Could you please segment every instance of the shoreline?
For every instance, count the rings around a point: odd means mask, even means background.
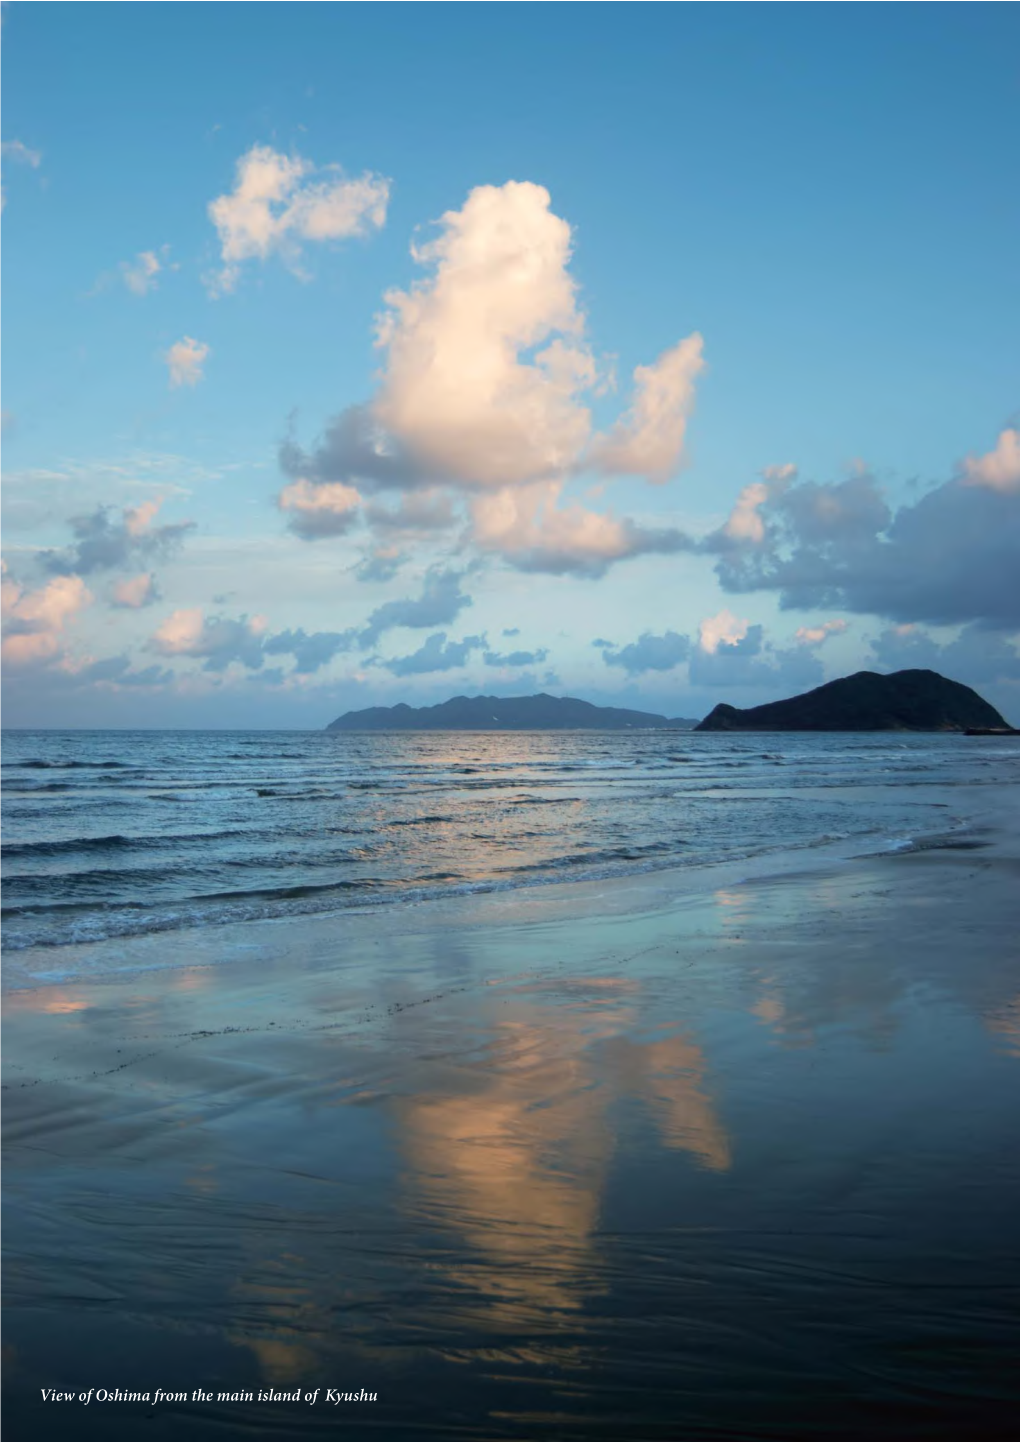
[[[1020,828],[1008,794],[984,808],[983,829],[905,851],[803,864],[803,852],[747,875],[747,866],[570,885],[521,907],[519,895],[405,914],[400,926],[338,925],[336,917],[239,929],[229,964],[192,947],[184,966],[7,992],[4,999],[9,1427],[18,1437],[45,1422],[40,1387],[206,1388],[240,1393],[356,1384],[379,1394],[371,1416],[340,1414],[354,1437],[591,1438],[608,1434],[703,1439],[1006,1437],[1015,1418],[1020,1164],[1013,1141],[1020,1096]],[[67,1409],[61,1425],[70,1439],[133,1438],[143,1420],[152,1438],[298,1437],[336,1430],[334,1409],[267,1408],[253,1402]]]
[[[186,947],[198,958],[188,965],[226,966],[256,956],[272,961],[288,948],[292,928],[300,929],[318,951],[327,951],[337,928],[350,930],[353,944],[363,943],[369,930],[381,929],[393,937],[431,926],[513,925],[549,915],[569,916],[572,909],[604,909],[608,914],[668,907],[712,887],[754,885],[757,879],[816,872],[851,861],[909,853],[976,830],[1007,827],[1016,813],[1002,797],[1020,789],[968,784],[950,788],[924,782],[918,789],[953,800],[917,802],[929,812],[925,819],[934,824],[933,807],[965,809],[945,831],[920,828],[908,836],[891,837],[877,829],[871,832],[771,848],[747,856],[686,864],[637,862],[633,869],[596,877],[541,877],[527,882],[485,883],[424,897],[412,896],[374,904],[369,900],[344,907],[162,928],[70,944],[26,947],[3,953],[5,994],[47,986],[86,985],[178,968],[180,962],[160,959],[160,954]],[[54,965],[66,957],[67,966]]]

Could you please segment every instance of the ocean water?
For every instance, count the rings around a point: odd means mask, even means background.
[[[427,733],[6,731],[3,752],[3,946],[8,953],[259,919],[424,902],[436,897],[719,862],[858,837],[864,850],[897,846],[964,823],[952,804],[953,788],[1000,787],[1020,775],[1020,747],[1008,741],[947,735],[716,735],[662,730],[638,732]]]

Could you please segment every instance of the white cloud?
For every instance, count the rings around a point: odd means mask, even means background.
[[[699,628],[699,643],[702,650],[709,654],[715,653],[721,644],[733,647],[748,636],[750,624],[747,619],[738,618],[725,608],[714,616],[701,621]]]
[[[703,542],[704,551],[718,555],[717,574],[726,592],[778,591],[782,608],[836,610],[874,614],[896,622],[924,621],[939,625],[977,621],[997,630],[1020,625],[1020,588],[1016,583],[1016,559],[1020,551],[1020,484],[1014,482],[1015,432],[1005,431],[993,452],[966,462],[952,478],[924,493],[917,501],[894,510],[874,476],[859,466],[844,480],[828,484],[795,480],[784,470],[763,474],[765,494],[746,492],[727,524]]]
[[[595,364],[581,338],[584,322],[576,305],[575,284],[567,269],[572,248],[570,226],[552,212],[546,189],[526,181],[474,188],[462,209],[442,216],[442,233],[430,244],[414,251],[415,259],[435,267],[433,275],[407,292],[391,291],[385,296],[390,309],[380,322],[379,343],[387,352],[383,386],[374,406],[378,418],[436,472],[468,485],[495,487],[559,475],[570,468],[589,439],[590,415],[577,396],[595,380]],[[521,351],[544,347],[527,360]]]
[[[845,632],[848,624],[845,619],[835,619],[813,627],[799,627],[794,635],[797,644],[804,647],[817,647],[823,644],[830,636]]]
[[[344,534],[358,518],[362,497],[355,487],[339,482],[316,485],[300,477],[282,490],[277,497],[278,507],[289,514],[290,529],[305,539]]]
[[[549,193],[537,183],[511,181],[472,189],[461,209],[443,214],[436,239],[411,251],[429,273],[407,291],[390,290],[378,327],[378,344],[385,356],[379,392],[368,406],[352,408],[333,421],[322,444],[309,455],[290,439],[280,452],[286,474],[311,486],[356,485],[364,495],[389,488],[432,495],[437,527],[448,523],[452,504],[439,505],[444,491],[467,503],[470,521],[464,540],[525,570],[600,576],[610,563],[636,554],[687,549],[692,544],[676,530],[643,530],[632,522],[563,499],[564,486],[587,467],[664,481],[678,466],[696,376],[702,366],[700,336],[692,336],[636,372],[634,405],[608,437],[593,438],[588,398],[606,382],[584,336],[585,323],[570,270],[572,238],[570,225],[552,211]],[[372,505],[365,514],[372,527],[387,525],[391,511]]]
[[[203,366],[210,352],[210,346],[185,335],[181,341],[175,343],[166,353],[165,359],[169,369],[169,381],[172,388],[185,385],[193,387],[203,378]]]
[[[42,161],[42,153],[27,146],[21,141],[16,139],[4,142],[0,146],[0,153],[4,159],[27,165],[34,169],[38,169]]]
[[[2,654],[5,664],[16,669],[44,663],[59,657],[63,649],[65,629],[77,613],[92,602],[93,597],[79,576],[60,576],[35,591],[27,590],[8,576],[5,568],[0,589],[0,598],[5,632],[2,645]]]
[[[264,616],[242,617],[237,620],[216,616],[206,618],[200,608],[183,608],[175,611],[161,624],[149,642],[150,649],[167,656],[205,657],[205,671],[223,672],[234,660],[251,669],[259,669],[263,663],[263,640],[268,624]]]
[[[733,510],[723,529],[723,535],[728,539],[737,543],[761,544],[765,538],[765,528],[759,509],[769,498],[795,479],[797,474],[796,467],[791,464],[768,467],[762,472],[764,480],[750,484],[741,491]]]
[[[134,294],[143,296],[158,285],[156,278],[163,268],[161,262],[154,251],[145,251],[138,254],[133,262],[121,261],[120,270],[125,286]]]
[[[688,418],[693,405],[695,380],[703,368],[703,338],[696,332],[662,354],[653,365],[636,367],[634,374],[635,398],[631,409],[614,427],[609,435],[596,441],[592,457],[599,469],[612,474],[638,475],[661,484],[673,475],[680,465]]]
[[[973,486],[981,486],[1004,493],[1020,492],[1020,431],[1014,428],[1007,428],[1001,432],[994,450],[980,457],[968,456],[962,464],[966,483]]]
[[[212,293],[230,292],[236,287],[242,262],[252,259],[265,260],[275,252],[293,272],[299,274],[303,243],[344,239],[384,226],[391,182],[368,171],[356,180],[343,177],[333,165],[316,170],[316,166],[296,154],[289,156],[257,144],[237,161],[235,189],[211,202],[207,211],[219,234],[223,270],[208,281]]]
[[[125,609],[140,609],[158,600],[159,594],[154,575],[150,573],[144,573],[124,580],[115,585],[112,595],[112,602],[117,607]]]
[[[548,481],[507,488],[472,498],[470,507],[472,520],[471,539],[480,549],[501,555],[520,570],[600,577],[612,562],[643,553],[667,553],[690,548],[692,543],[679,532],[672,529],[644,529],[627,520],[589,510],[573,499],[560,506],[563,481]]]

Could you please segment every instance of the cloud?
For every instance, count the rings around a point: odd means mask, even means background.
[[[1017,637],[1011,639],[973,624],[964,628],[955,639],[945,644],[938,642],[919,625],[890,626],[870,643],[875,664],[880,670],[931,669],[968,684],[1020,679],[1020,655],[1017,650]]]
[[[195,387],[203,377],[203,366],[210,352],[209,345],[198,341],[191,337],[185,336],[182,340],[177,342],[166,352],[165,359],[169,369],[169,383],[172,389],[183,386]]]
[[[332,660],[336,654],[350,650],[356,642],[357,631],[307,633],[302,629],[284,631],[269,638],[263,643],[263,651],[267,654],[292,654],[295,658],[294,671],[300,674],[311,674]]]
[[[406,676],[453,670],[464,665],[473,652],[485,646],[485,638],[481,636],[470,636],[459,642],[447,642],[447,632],[437,632],[429,637],[417,651],[407,655],[382,662],[383,666],[396,676]]]
[[[0,146],[0,154],[4,160],[27,165],[34,169],[38,169],[42,161],[42,153],[26,145],[18,139],[3,142]]]
[[[359,644],[364,648],[372,647],[383,633],[396,627],[425,628],[451,623],[463,608],[472,605],[472,599],[459,589],[464,574],[433,566],[425,576],[420,597],[400,599],[384,603],[373,611],[359,636]]]
[[[255,145],[237,161],[234,190],[211,201],[207,210],[219,236],[223,269],[206,282],[214,295],[235,289],[243,262],[278,255],[292,272],[302,277],[301,260],[304,244],[345,239],[381,228],[385,223],[390,181],[369,171],[355,179],[344,177],[335,165],[318,168],[297,154],[287,156],[267,146]]]
[[[598,469],[611,474],[639,475],[658,483],[667,481],[680,466],[688,418],[693,405],[695,379],[703,368],[703,337],[695,333],[661,355],[653,365],[637,367],[634,373],[635,398],[631,409],[614,427],[609,435],[596,441],[592,458]]]
[[[221,672],[235,661],[251,669],[259,669],[263,663],[263,639],[267,626],[265,617],[245,617],[235,620],[219,616],[205,617],[200,607],[175,610],[159,627],[149,642],[149,648],[165,656],[182,656],[205,658],[204,671]]]
[[[473,542],[480,550],[497,554],[522,571],[581,575],[592,579],[602,576],[613,562],[643,554],[667,554],[696,549],[693,541],[675,528],[643,528],[632,521],[591,511],[574,501],[559,506],[563,482],[553,481],[534,483],[475,497],[470,504]]]
[[[622,667],[630,676],[650,671],[667,671],[687,660],[691,652],[691,642],[687,636],[667,629],[661,636],[645,632],[635,641],[618,648],[601,639],[592,643],[602,651],[603,660],[607,665]]]
[[[505,628],[501,631],[504,638],[511,638],[520,635],[520,627],[512,627],[510,628]]]
[[[144,559],[166,558],[178,550],[186,535],[195,528],[195,523],[189,521],[154,527],[152,522],[159,510],[162,501],[156,500],[123,509],[120,520],[114,520],[112,509],[101,505],[91,514],[71,518],[70,525],[76,543],[60,551],[42,551],[39,560],[50,573],[88,575],[100,570],[121,568]]]
[[[1020,493],[1020,431],[1014,428],[1007,428],[1001,432],[994,450],[981,457],[967,456],[962,467],[966,483],[973,486],[982,486],[1004,493]]]
[[[1012,440],[1000,438],[995,452],[964,464],[964,471],[894,512],[874,477],[861,469],[843,481],[827,484],[798,481],[788,467],[765,475],[760,488],[745,489],[726,525],[703,543],[704,550],[717,554],[717,573],[724,590],[734,593],[775,590],[783,608],[821,608],[873,614],[901,623],[957,624],[975,621],[987,627],[1008,630],[1020,624],[1020,588],[1016,583],[1016,559],[1020,551],[1020,490],[1012,483]]]
[[[101,685],[116,689],[122,687],[160,687],[168,685],[176,679],[173,670],[155,665],[136,671],[129,657],[124,654],[94,661],[76,669],[71,674],[79,685]]]
[[[797,644],[803,647],[813,648],[821,646],[833,635],[841,634],[846,631],[848,623],[841,619],[835,619],[812,627],[799,627],[795,634],[795,640]]]
[[[716,653],[721,645],[737,653],[756,654],[759,649],[762,632],[762,626],[751,626],[747,620],[738,618],[724,608],[717,615],[702,620],[699,627],[699,644],[702,651],[708,654]]]
[[[164,267],[154,251],[144,251],[139,253],[133,262],[124,261],[120,263],[120,271],[125,285],[134,295],[143,296],[158,285],[156,278]]]
[[[368,495],[393,488],[405,494],[399,507],[370,505],[365,514],[371,528],[398,527],[411,539],[453,524],[467,503],[467,528],[461,540],[525,570],[599,577],[612,563],[635,555],[693,548],[681,532],[647,528],[565,498],[564,487],[587,467],[662,481],[677,468],[701,357],[701,337],[692,336],[636,372],[633,406],[607,437],[593,437],[588,398],[605,387],[606,379],[585,338],[585,322],[570,269],[571,227],[552,211],[549,193],[536,183],[511,181],[472,189],[462,208],[442,215],[436,238],[411,252],[428,273],[408,290],[389,290],[376,337],[384,358],[379,389],[369,404],[344,411],[311,454],[289,439],[280,452],[284,473],[311,486],[349,485]],[[412,493],[429,496],[428,507],[412,502]]]
[[[122,581],[115,585],[112,595],[112,604],[116,607],[126,609],[139,609],[157,602],[161,597],[154,575],[150,573],[144,573]]]
[[[284,488],[277,497],[278,508],[288,514],[288,528],[306,541],[345,534],[359,518],[362,497],[355,487],[338,482],[315,485],[306,479],[297,479]]]
[[[549,652],[545,647],[534,651],[517,650],[507,653],[502,653],[486,650],[483,655],[483,661],[487,666],[498,667],[517,667],[542,663],[548,658]]]
[[[8,161],[38,169],[42,161],[42,153],[29,147],[19,140],[15,139],[0,143],[0,154],[4,162]],[[4,209],[6,204],[6,191],[0,186],[0,210]]]
[[[568,271],[571,248],[570,226],[551,211],[548,191],[527,181],[472,189],[462,210],[444,213],[438,238],[412,251],[416,260],[434,268],[432,276],[406,292],[391,290],[386,297],[388,312],[380,319],[379,344],[386,356],[383,383],[373,409],[380,422],[433,471],[470,486],[501,486],[535,480],[568,471],[589,439],[590,415],[577,396],[595,380],[596,366],[581,338],[584,321],[576,305],[576,286]]]
[[[28,590],[8,576],[5,567],[0,588],[4,633],[2,648],[3,661],[10,669],[25,669],[62,658],[66,628],[76,615],[94,600],[80,576],[60,576],[35,590]]]
[[[405,554],[398,546],[381,546],[377,545],[364,555],[354,568],[354,573],[360,582],[385,582],[393,578],[407,559]]]

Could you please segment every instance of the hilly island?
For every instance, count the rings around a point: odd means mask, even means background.
[[[528,697],[458,696],[432,706],[416,708],[402,703],[391,707],[374,707],[343,714],[325,728],[332,731],[500,730],[661,729],[712,731],[976,731],[1009,734],[1012,729],[998,711],[972,689],[927,670],[906,670],[887,675],[862,671],[793,698],[743,710],[721,702],[703,721],[594,704],[571,697],[558,698],[544,693]]]
[[[887,675],[864,671],[825,684],[813,690],[789,699],[743,710],[721,703],[695,728],[700,731],[984,731],[1009,734],[1012,730],[999,712],[971,688],[929,670],[909,669]]]
[[[430,707],[413,708],[405,704],[349,712],[330,723],[326,730],[537,730],[666,728],[692,730],[697,724],[695,719],[679,718],[669,719],[663,715],[619,708],[599,706],[574,698],[558,698],[542,693],[530,697],[460,696]]]

